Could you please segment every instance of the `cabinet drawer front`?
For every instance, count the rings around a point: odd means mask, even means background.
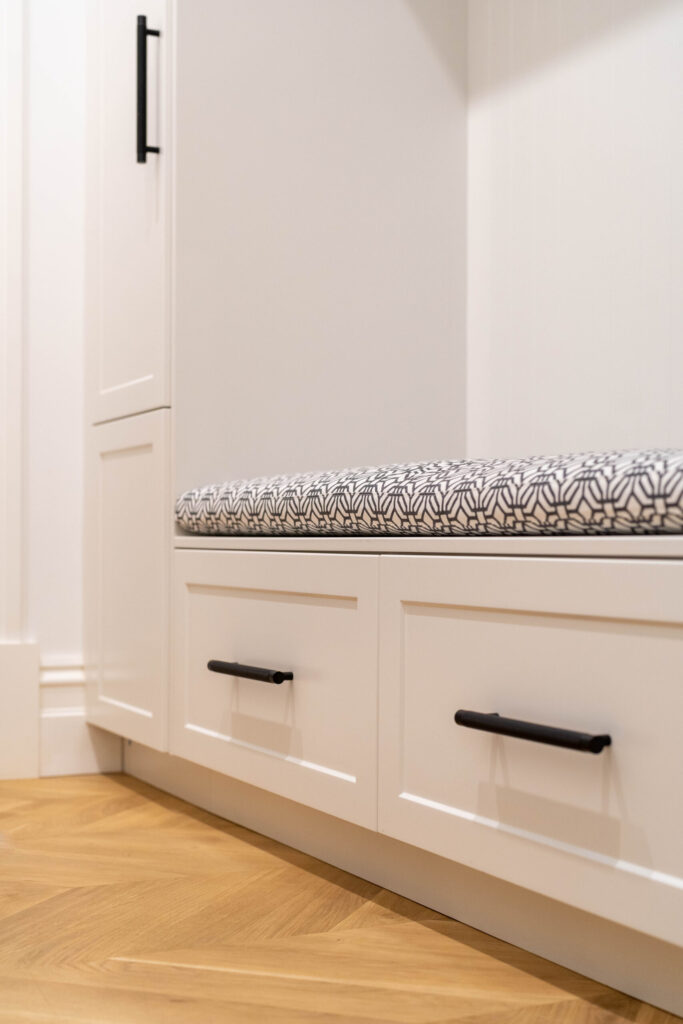
[[[670,941],[683,943],[683,820],[680,791],[683,774],[683,633],[681,607],[683,567],[680,563],[532,559],[389,557],[380,559],[380,831]],[[528,723],[611,737],[611,744],[598,755],[460,726],[453,720],[457,710],[492,713]]]
[[[175,637],[171,751],[216,770],[370,828],[376,828],[377,596],[378,559],[373,556],[351,556],[180,551],[175,554]],[[279,684],[208,670],[209,661],[246,665],[294,674]]]

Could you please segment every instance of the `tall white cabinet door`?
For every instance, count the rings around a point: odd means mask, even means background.
[[[90,422],[98,422],[169,405],[169,302],[167,242],[167,206],[170,160],[170,129],[169,90],[170,58],[169,20],[166,0],[90,0],[88,21],[87,204],[87,371],[88,415]],[[146,53],[147,142],[162,152],[147,154],[145,163],[137,160],[137,23],[140,15],[147,17],[147,28],[162,34],[147,36]]]
[[[169,411],[162,410],[90,428],[87,443],[85,627],[88,722],[160,750],[166,749],[166,718],[168,650],[168,609],[170,533],[168,465]]]
[[[681,668],[683,652],[683,563],[671,561],[577,559],[575,558],[380,557],[380,680],[379,827],[389,835],[670,942],[683,945],[683,819],[678,810],[683,773]]]

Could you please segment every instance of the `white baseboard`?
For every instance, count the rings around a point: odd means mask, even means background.
[[[40,755],[39,772],[43,777],[120,771],[122,766],[122,741],[119,737],[86,723],[85,700],[85,678],[82,658],[75,656],[53,656],[42,660],[40,671]]]
[[[348,823],[190,763],[131,742],[124,743],[124,771],[215,814],[273,838],[506,941],[668,1011],[683,1015],[683,993],[680,982],[683,969],[682,949],[398,841]]]
[[[39,773],[39,661],[37,645],[32,644],[0,642],[0,778],[36,778]]]

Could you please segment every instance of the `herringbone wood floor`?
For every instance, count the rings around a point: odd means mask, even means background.
[[[174,1024],[262,1022],[275,1024],[412,1022],[450,1024],[619,1024],[671,1024],[677,1019],[492,938],[298,852],[210,815],[126,776],[85,777],[0,783],[0,1023]]]

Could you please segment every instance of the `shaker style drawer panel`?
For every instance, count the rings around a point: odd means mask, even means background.
[[[175,596],[171,752],[226,774],[361,825],[376,829],[377,629],[377,557],[366,556],[178,551],[175,555]]]
[[[170,535],[168,482],[170,412],[158,411],[89,428],[86,443],[87,462],[85,520],[85,656],[88,722],[159,750],[167,748],[169,558]]]
[[[382,557],[380,575],[380,688],[379,823],[381,832],[669,941],[683,943],[683,819],[680,790],[683,774],[683,565],[668,562],[554,559],[411,557]]]

